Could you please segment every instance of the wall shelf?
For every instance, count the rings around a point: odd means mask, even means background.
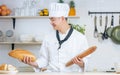
[[[0,42],[0,46],[2,44],[14,44],[18,45],[17,44],[21,45],[25,44],[23,45],[41,45],[43,43],[41,42]]]
[[[41,19],[46,18],[46,19],[50,17],[48,16],[0,16],[0,19],[8,19],[12,18],[21,19],[38,19],[36,18],[40,19],[41,17]],[[67,18],[80,18],[80,16],[70,16]]]
[[[41,42],[0,42],[0,45],[7,45],[11,44],[11,50],[14,50],[15,45],[41,45],[43,43]]]
[[[13,29],[15,29],[16,18],[17,19],[49,19],[49,16],[0,16],[0,19],[12,19],[13,23]],[[7,44],[11,44],[11,47],[13,51],[15,45],[19,44],[20,45],[38,45],[43,43],[41,42],[0,42],[0,45],[5,44],[3,45]],[[68,19],[79,19],[81,17],[79,16],[69,16]]]

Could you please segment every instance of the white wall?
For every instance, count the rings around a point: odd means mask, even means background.
[[[117,45],[113,43],[110,39],[105,40],[101,42],[97,41],[99,40],[93,37],[94,28],[94,24],[93,21],[94,15],[88,15],[88,11],[120,11],[119,5],[120,1],[118,0],[74,0],[76,4],[77,14],[79,17],[80,15],[80,19],[71,20],[69,21],[76,24],[85,25],[86,25],[86,36],[88,40],[88,42],[90,46],[95,45],[98,47],[96,52],[92,55],[89,61],[88,71],[93,71],[93,69],[97,69],[99,71],[103,71],[110,70],[111,67],[114,67],[114,63],[116,62],[120,62],[120,54],[119,56],[120,50],[120,45]],[[25,33],[36,34],[45,34],[49,33],[52,29],[52,28],[49,23],[49,20],[47,19],[17,19],[16,24],[16,29],[15,31],[17,35],[17,37],[21,34]],[[0,64],[3,63],[9,63],[17,65],[15,66],[25,65],[12,58],[11,58],[6,54],[11,50],[11,46],[9,45],[0,45]],[[22,5],[23,0],[8,0],[0,0],[0,4],[2,4],[3,3],[8,5],[11,9],[16,7],[21,7]],[[40,48],[40,46],[38,45],[32,45],[34,46],[28,45],[16,45],[16,48],[22,48],[27,49],[35,53],[37,57],[38,54],[37,53]],[[12,26],[11,20],[1,20],[0,18],[0,29],[4,29],[3,31],[7,30],[5,29],[8,28],[12,28],[9,26]],[[38,4],[40,5],[40,8],[47,7],[48,7],[48,3],[51,1],[53,2],[57,0],[38,0],[42,3]],[[115,15],[115,25],[118,25],[118,15]],[[108,23],[110,26],[110,21],[111,15],[110,13]],[[104,29],[104,18],[103,20],[103,25],[101,30],[103,31]],[[68,2],[68,0],[65,0],[65,2]],[[100,16],[98,15],[97,15],[98,17]],[[105,17],[105,15],[102,16]]]

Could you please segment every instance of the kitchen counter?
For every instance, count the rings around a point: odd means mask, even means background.
[[[0,74],[1,75],[119,75],[117,73],[113,73],[101,72],[92,72],[78,73],[52,73],[54,72],[50,73],[40,72],[39,73],[31,72],[19,72],[15,74]]]

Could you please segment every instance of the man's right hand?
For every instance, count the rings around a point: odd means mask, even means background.
[[[38,64],[36,62],[32,62],[31,59],[31,57],[25,56],[24,57],[22,61],[24,63],[34,67],[38,68]]]

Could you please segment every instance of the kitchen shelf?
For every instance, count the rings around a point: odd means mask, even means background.
[[[0,19],[8,19],[12,18],[21,19],[38,19],[36,18],[40,19],[41,17],[41,19],[45,18],[49,18],[49,16],[0,16]],[[80,18],[80,16],[70,16],[67,18]]]
[[[28,44],[29,45],[41,45],[43,43],[41,42],[0,42],[0,44],[17,44],[21,45],[19,44],[24,45],[22,44],[26,45]]]
[[[50,17],[48,16],[0,16],[0,19],[12,19],[13,21],[13,29],[15,29],[16,18],[17,19],[48,19]],[[77,19],[81,17],[79,16],[68,16],[68,18],[75,19],[76,18]]]
[[[0,16],[0,19],[12,19],[13,23],[13,29],[15,29],[16,18],[17,19],[49,19],[49,16]],[[43,43],[41,42],[0,42],[0,46],[1,45],[11,44],[12,51],[14,48],[14,46],[18,44],[19,45],[41,45]],[[66,18],[71,19],[79,19],[81,17],[79,16],[69,16]]]
[[[41,42],[0,42],[0,45],[5,45],[9,44],[7,45],[11,44],[11,49],[14,50],[14,46],[17,45],[41,45],[42,44],[42,40]]]

